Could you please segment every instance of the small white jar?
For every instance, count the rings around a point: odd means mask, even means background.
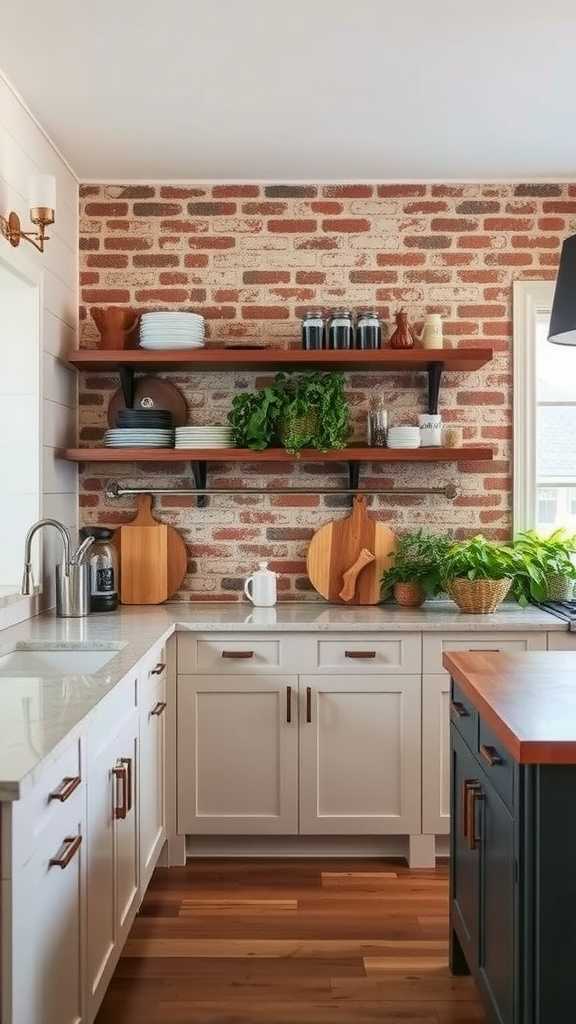
[[[421,337],[421,344],[424,349],[438,349],[443,347],[443,334],[442,319],[440,314],[430,314],[426,316]]]
[[[246,579],[244,587],[244,592],[247,597],[255,607],[271,607],[275,605],[277,600],[277,574],[268,569],[268,561],[260,561],[258,570],[251,576]]]
[[[440,447],[442,444],[442,418],[440,414],[419,414],[420,442],[422,447]]]

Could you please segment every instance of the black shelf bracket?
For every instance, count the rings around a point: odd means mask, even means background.
[[[192,461],[190,465],[195,487],[199,490],[205,490],[207,485],[207,474],[208,464],[205,462]],[[197,494],[197,508],[205,508],[209,503],[209,497],[205,494]]]
[[[120,381],[126,408],[130,409],[133,408],[135,385],[135,367],[122,365],[119,368]]]
[[[348,476],[349,488],[354,491],[359,489],[360,475],[360,462],[348,462]]]
[[[443,363],[430,363],[427,370],[428,374],[428,414],[437,414],[438,410],[439,395],[444,365]]]

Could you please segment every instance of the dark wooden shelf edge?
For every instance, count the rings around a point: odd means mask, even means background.
[[[149,462],[282,462],[290,463],[305,462],[363,462],[372,463],[417,462],[426,463],[449,462],[488,461],[493,460],[493,450],[489,447],[470,446],[459,448],[379,449],[356,447],[341,450],[325,452],[313,450],[303,450],[298,457],[282,449],[267,449],[261,452],[245,449],[124,449],[102,448],[73,448],[60,450],[57,455],[66,460],[76,462],[113,462],[118,463]]]

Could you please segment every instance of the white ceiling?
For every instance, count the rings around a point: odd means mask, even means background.
[[[414,0],[201,0],[104,0],[84,5],[75,0],[4,4],[0,37],[0,65],[82,179],[237,179],[276,180],[556,178],[576,176],[576,137],[574,111],[576,92],[576,6],[573,0]]]

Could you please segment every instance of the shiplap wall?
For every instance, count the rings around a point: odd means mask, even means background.
[[[77,389],[75,374],[61,362],[76,344],[78,313],[78,265],[77,242],[78,220],[78,188],[76,179],[7,82],[0,76],[0,209],[4,213],[13,208],[20,216],[25,230],[29,229],[28,212],[28,179],[31,174],[53,174],[57,183],[57,201],[56,222],[50,229],[50,240],[43,255],[24,243],[16,250],[0,237],[3,259],[18,269],[26,261],[38,267],[42,273],[43,303],[41,333],[42,356],[41,361],[42,436],[41,513],[63,521],[77,537],[77,474],[74,466],[55,459],[55,449],[73,442],[76,433]],[[43,578],[49,585],[53,579],[53,565],[60,552],[55,531],[44,531],[43,554]],[[30,602],[17,602],[0,609],[0,627],[27,616],[35,609]],[[52,604],[52,587],[48,585],[43,603]]]

